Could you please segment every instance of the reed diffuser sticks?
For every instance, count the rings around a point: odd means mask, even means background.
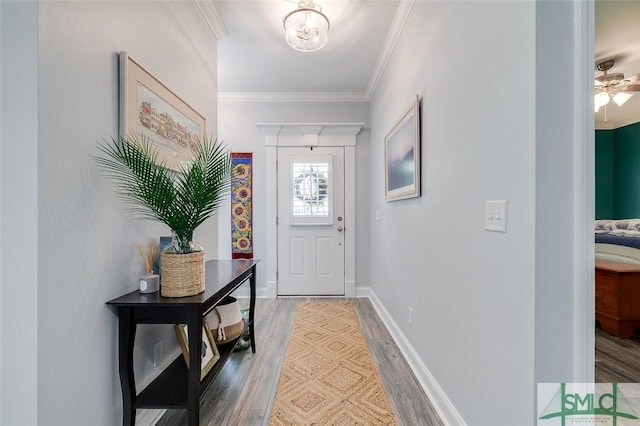
[[[148,254],[143,244],[138,245],[138,249],[142,258],[145,267],[146,273],[150,275],[153,274],[153,265],[158,255],[159,251],[159,247],[158,243],[149,242],[149,249]]]

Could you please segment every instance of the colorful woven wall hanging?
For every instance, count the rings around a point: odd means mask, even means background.
[[[232,247],[232,259],[249,258],[253,258],[252,219],[252,153],[231,153],[232,169],[231,196],[231,225]]]

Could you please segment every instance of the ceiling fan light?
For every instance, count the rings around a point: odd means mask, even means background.
[[[620,92],[613,96],[613,98],[614,102],[620,107],[626,103],[633,95],[633,94],[628,93],[624,92]]]
[[[600,92],[595,95],[594,100],[595,111],[598,112],[599,108],[609,103],[610,99],[610,97],[608,93],[604,92]]]
[[[329,19],[322,12],[320,6],[315,4],[312,0],[301,0],[297,9],[289,13],[283,18],[283,22],[286,34],[285,38],[290,47],[303,52],[312,52],[321,49],[327,43],[330,24]]]

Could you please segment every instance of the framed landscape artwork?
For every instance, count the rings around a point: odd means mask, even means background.
[[[145,138],[159,149],[159,161],[164,162],[167,168],[178,171],[181,164],[187,164],[190,158],[190,154],[198,140],[205,138],[205,118],[196,111],[125,52],[119,52],[120,93],[120,105],[119,130],[121,136],[134,135]]]
[[[420,186],[421,172],[419,96],[416,95],[412,106],[403,114],[395,125],[387,134],[385,138],[385,197],[387,201],[392,201],[416,197],[420,197]]]

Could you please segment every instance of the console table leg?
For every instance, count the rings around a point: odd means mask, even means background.
[[[188,415],[188,424],[194,426],[199,426],[200,392],[201,353],[202,347],[202,337],[203,319],[198,310],[192,309],[188,314],[189,365],[188,380],[187,405]]]
[[[252,353],[256,352],[255,342],[254,325],[254,316],[256,296],[256,269],[255,264],[252,268],[252,274],[250,278],[250,304],[249,319],[250,323],[249,330],[251,345]]]
[[[118,350],[119,356],[119,374],[120,378],[123,402],[123,426],[135,426],[135,420],[136,410],[132,403],[136,395],[134,374],[133,369],[133,349],[136,331],[136,324],[132,321],[131,314],[131,309],[127,307],[120,307],[119,320],[118,324],[119,336]]]

